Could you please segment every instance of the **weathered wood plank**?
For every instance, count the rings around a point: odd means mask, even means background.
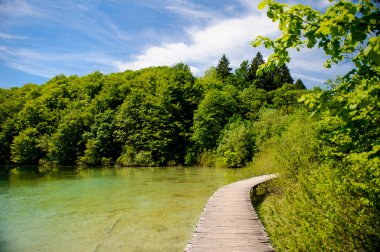
[[[265,175],[236,182],[223,187],[216,191],[210,198],[205,206],[198,223],[193,233],[192,239],[190,240],[185,249],[186,252],[211,251],[251,251],[274,251],[273,247],[270,245],[268,237],[256,213],[251,204],[249,192],[251,188],[277,176],[275,175]]]

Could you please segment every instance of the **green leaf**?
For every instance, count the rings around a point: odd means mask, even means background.
[[[318,34],[318,32],[321,33],[323,35],[327,35],[331,32],[330,31],[329,27],[324,24],[323,23],[317,31]]]
[[[259,3],[258,8],[260,10],[264,9],[267,5],[268,3],[268,1],[267,0],[263,0],[263,1]]]
[[[326,68],[331,68],[331,62],[330,61],[326,61],[323,66]]]
[[[380,36],[376,36],[378,37],[374,37],[369,40],[368,45],[364,51],[364,55],[366,55],[369,59],[373,61],[378,65],[380,65]]]
[[[257,47],[261,45],[262,44],[262,40],[259,38],[255,39],[255,40],[251,42],[251,44],[253,47]]]

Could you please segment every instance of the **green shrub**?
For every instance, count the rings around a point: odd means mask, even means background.
[[[211,167],[215,166],[216,156],[215,152],[213,151],[205,151],[198,156],[197,160],[197,164],[201,166],[207,167]]]
[[[253,152],[253,145],[254,145],[252,133],[249,128],[245,123],[240,120],[238,121],[228,124],[222,135],[222,137],[220,141],[216,151],[217,155],[217,166],[230,167],[241,167],[251,160]]]
[[[273,182],[273,190],[268,196],[257,208],[274,247],[278,251],[376,251],[379,246],[380,234],[379,205],[379,186],[370,179],[370,175],[378,171],[378,160],[361,157],[356,157],[351,161],[352,154],[340,160],[338,154],[339,147],[331,141],[327,142],[323,137],[323,130],[331,130],[340,125],[338,121],[328,127],[320,127],[326,125],[325,121],[314,122],[306,113],[299,111],[291,115],[283,122],[286,127],[281,134],[272,134],[271,138],[261,144],[261,150],[250,164],[251,174],[279,172],[281,178]]]
[[[149,151],[141,151],[137,153],[134,159],[134,166],[154,166],[155,164],[153,160],[153,157],[151,152]]]
[[[259,111],[259,120],[253,124],[253,130],[255,138],[256,151],[262,150],[263,144],[269,139],[273,136],[278,136],[286,129],[288,122],[287,120],[289,116],[278,110],[265,108]]]
[[[123,152],[120,156],[116,161],[117,165],[129,167],[136,166],[144,167],[151,166],[156,166],[156,163],[154,162],[152,153],[149,151],[139,151],[137,152],[134,148],[130,146],[126,146]]]

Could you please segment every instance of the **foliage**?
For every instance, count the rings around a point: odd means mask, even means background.
[[[279,88],[286,84],[293,84],[293,79],[290,74],[288,67],[284,64],[284,65],[275,68],[275,71],[273,79],[274,86],[277,88]]]
[[[295,85],[290,84],[286,84],[282,86],[282,87],[272,91],[268,92],[267,96],[268,98],[268,102],[273,105],[271,106],[274,108],[281,108],[285,110],[289,108],[300,106],[297,103],[298,99],[304,94],[306,93],[305,91],[296,89]]]
[[[306,90],[306,86],[303,84],[302,80],[298,79],[297,80],[295,83],[295,88],[299,90]]]
[[[51,161],[55,163],[67,165],[68,164],[75,164],[78,156],[82,156],[85,148],[85,143],[82,137],[85,131],[87,131],[89,127],[89,115],[81,112],[77,110],[72,110],[67,114],[63,117],[59,124],[57,131],[53,133],[49,139],[48,146],[47,155],[46,157]]]
[[[268,107],[290,110],[297,102],[299,95],[293,87],[285,84],[280,71],[273,71],[264,78],[254,74],[260,65],[265,63],[259,51],[251,63],[246,59],[233,73],[224,54],[217,67],[210,67],[202,77],[195,78],[187,65],[180,63],[170,67],[158,67],[105,75],[97,71],[84,77],[57,75],[43,85],[27,84],[20,88],[0,89],[0,163],[82,165],[106,165],[141,166],[187,164],[220,165],[239,168],[251,160],[255,144],[251,137],[251,122],[258,119],[261,108]]]
[[[236,69],[234,75],[235,79],[234,80],[235,84],[240,90],[246,88],[250,86],[250,66],[248,60],[244,60],[240,65],[240,67]]]
[[[198,93],[194,86],[194,80],[188,67],[178,65],[171,68],[159,68],[142,71],[136,79],[137,82],[146,82],[144,89],[138,87],[131,89],[131,92],[120,107],[116,117],[116,128],[115,133],[116,141],[121,145],[132,147],[137,153],[144,152],[150,152],[153,157],[154,161],[157,165],[163,165],[171,161],[175,161],[175,163],[183,163],[185,152],[190,134],[189,130],[192,124],[193,112],[195,109],[198,101],[197,97]]]
[[[220,60],[216,68],[217,76],[222,80],[224,80],[231,75],[231,71],[232,69],[229,65],[230,63],[228,59],[224,53]]]
[[[22,163],[37,164],[41,154],[41,152],[38,147],[38,133],[36,128],[27,128],[14,138],[13,143],[12,141],[11,147],[12,161],[16,163]]]
[[[266,63],[259,51],[250,63],[247,59],[233,72],[227,57],[223,55],[216,67],[209,68],[202,77],[195,78],[187,65],[180,63],[171,67],[157,67],[106,75],[96,72],[83,77],[58,75],[42,85],[27,84],[20,88],[0,89],[0,163],[38,164],[43,163],[93,165],[152,166],[160,165],[193,164],[212,166],[240,167],[248,165],[252,174],[278,172],[281,178],[273,182],[269,196],[258,208],[276,250],[307,251],[326,250],[351,251],[355,250],[376,251],[380,248],[380,126],[380,71],[379,6],[378,1],[363,0],[355,1],[335,1],[323,13],[308,6],[283,4],[270,0],[263,0],[258,7],[267,9],[267,16],[279,24],[281,36],[275,40],[259,36],[252,44],[257,47],[261,44],[273,50]],[[329,90],[316,89],[308,91],[300,79],[294,84],[286,64],[290,61],[288,50],[292,48],[300,50],[304,47],[320,47],[328,57],[325,67],[344,61],[351,61],[354,68],[344,76],[331,81]]]
[[[368,206],[362,209],[363,213],[357,211],[362,201],[356,196],[351,194],[342,184],[342,177],[337,166],[332,166],[324,159],[329,147],[319,139],[320,128],[315,125],[320,123],[313,120],[304,112],[298,112],[286,118],[288,126],[278,135],[274,134],[272,138],[264,142],[260,152],[253,161],[251,169],[265,173],[271,172],[281,173],[281,178],[271,184],[272,189],[265,201],[258,206],[258,210],[273,244],[277,250],[300,250],[317,251],[321,250],[344,251],[352,251],[361,248],[372,250],[378,236],[379,228],[379,222],[376,213]]]
[[[274,40],[260,36],[252,43],[255,47],[262,43],[268,48],[273,48],[274,52],[258,70],[259,74],[290,61],[288,49],[293,48],[299,50],[305,46],[311,48],[318,45],[329,57],[324,66],[329,68],[332,64],[347,60],[352,61],[354,68],[332,85],[330,90],[310,92],[299,99],[306,104],[318,120],[314,125],[320,150],[315,153],[293,154],[302,165],[292,162],[290,158],[284,159],[279,158],[277,165],[284,167],[283,174],[291,174],[284,177],[281,194],[275,195],[266,203],[262,213],[278,250],[363,250],[374,251],[380,248],[379,216],[380,212],[380,138],[379,119],[380,70],[378,61],[380,57],[379,40],[379,6],[377,2],[367,0],[357,1],[336,1],[323,13],[313,9],[309,6],[281,4],[270,0],[260,2],[259,8],[268,7],[267,14],[273,21],[278,21],[282,36]],[[282,139],[278,144],[287,143],[283,150],[289,149],[293,144]],[[290,136],[295,139],[304,137],[293,132]],[[268,215],[281,220],[281,222],[271,221]],[[305,138],[306,142],[313,143],[314,140]],[[287,133],[283,133],[280,138],[285,138]],[[296,146],[303,146],[300,141]],[[306,156],[308,160],[301,160]],[[280,237],[287,237],[286,241]]]
[[[217,161],[218,166],[231,167],[240,167],[244,166],[247,162],[251,161],[253,155],[254,145],[254,141],[252,131],[249,124],[241,121],[241,119],[228,123],[222,133],[218,146],[216,150],[218,163]]]
[[[267,106],[267,98],[268,94],[264,89],[260,89],[256,88],[253,84],[243,90],[239,95],[240,104],[240,108],[239,109],[241,114],[245,119],[256,120],[258,116],[261,107],[263,107]]]
[[[206,93],[204,99],[200,103],[194,115],[194,122],[192,139],[200,151],[211,150],[215,148],[221,132],[228,121],[238,110],[237,99],[237,89],[233,86],[226,86],[223,91],[216,90],[212,90]]]
[[[262,109],[259,114],[259,117],[257,121],[253,123],[253,131],[255,135],[255,143],[257,151],[261,151],[265,142],[270,139],[274,136],[279,136],[286,128],[288,115],[281,111],[274,109]]]
[[[259,78],[261,77],[257,75],[257,72],[260,66],[264,64],[265,62],[261,53],[259,52],[258,51],[255,57],[251,62],[250,68],[249,71],[249,77],[250,81],[257,80],[255,79]]]
[[[0,164],[10,163],[31,164],[43,163],[92,165],[111,164],[126,154],[123,151],[129,146],[134,150],[133,163],[140,165],[159,165],[183,163],[186,151],[190,146],[191,128],[193,124],[193,114],[202,96],[202,87],[197,86],[188,66],[180,63],[171,67],[161,67],[104,75],[98,72],[82,77],[59,75],[40,86],[29,84],[22,87],[8,90],[0,88]]]

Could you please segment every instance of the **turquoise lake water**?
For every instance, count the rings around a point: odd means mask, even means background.
[[[27,251],[182,251],[189,239],[208,198],[220,187],[236,180],[238,170],[216,168],[180,167],[158,168],[102,168],[80,169],[58,168],[48,171],[43,171],[38,167],[26,168],[16,168],[0,178],[0,252]]]

